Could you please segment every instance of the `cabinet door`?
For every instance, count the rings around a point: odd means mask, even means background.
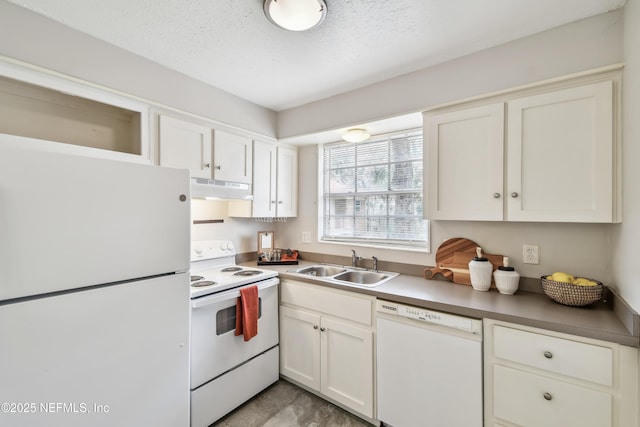
[[[373,417],[373,331],[352,326],[332,319],[322,318],[321,327],[322,352],[321,361],[322,384],[321,393],[347,406],[368,417]]]
[[[425,114],[425,180],[428,189],[426,219],[445,220],[503,220],[503,154],[504,132],[504,103],[497,103],[489,105],[444,113]]]
[[[252,176],[252,139],[216,130],[214,136],[214,179],[219,180],[251,184]]]
[[[159,149],[159,162],[160,166],[189,169],[192,177],[205,178],[211,179],[211,150],[212,144],[211,129],[198,125],[166,116],[160,116]]]
[[[298,176],[298,158],[296,149],[287,147],[278,147],[277,154],[277,205],[276,212],[279,217],[297,217],[297,198],[298,186],[297,182]]]
[[[613,102],[612,81],[593,84],[518,99],[508,102],[508,143],[507,219],[513,221],[613,222]]]
[[[253,186],[253,200],[252,217],[272,217],[276,216],[276,148],[274,145],[258,141],[254,141]]]
[[[284,376],[288,377],[315,390],[320,390],[320,338],[319,334],[320,316],[300,310],[281,306],[280,311],[280,373]]]

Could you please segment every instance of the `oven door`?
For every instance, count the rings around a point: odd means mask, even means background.
[[[242,335],[235,336],[236,312],[236,305],[237,299],[240,295],[239,287],[219,293],[205,296],[192,300],[191,347],[191,386],[192,390],[278,344],[278,299],[277,286],[280,281],[276,278],[272,278],[245,286],[258,285],[259,294],[259,306],[258,335],[245,342]]]

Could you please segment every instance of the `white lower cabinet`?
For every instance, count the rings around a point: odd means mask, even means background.
[[[374,374],[373,363],[374,351],[372,322],[374,298],[368,296],[295,281],[282,280],[281,287],[280,328],[280,375],[295,381],[368,418],[374,418]]]
[[[485,319],[484,324],[485,367],[484,371],[485,393],[485,425],[503,426],[624,427],[638,426],[638,350],[627,346],[518,325]]]
[[[583,387],[566,382],[554,380],[546,377],[495,364],[493,373],[494,401],[493,411],[495,417],[507,420],[523,426],[533,425],[548,426],[612,426],[612,396],[608,393]]]

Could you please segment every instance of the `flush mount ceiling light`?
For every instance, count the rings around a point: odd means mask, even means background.
[[[364,129],[358,128],[354,128],[348,130],[342,137],[345,141],[350,142],[361,142],[369,138],[370,134]]]
[[[327,11],[327,7],[324,0],[264,0],[263,6],[264,12],[268,19],[274,24],[284,29],[292,31],[304,31],[312,28],[318,25],[324,20]]]

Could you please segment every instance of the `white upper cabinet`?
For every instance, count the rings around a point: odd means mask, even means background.
[[[616,158],[616,137],[614,110],[614,81],[607,80],[594,83],[521,96],[512,93],[510,98],[485,105],[425,113],[425,138],[427,198],[426,218],[437,220],[496,220],[542,222],[582,222],[603,223],[619,221]]]
[[[252,178],[252,139],[248,137],[240,136],[217,130],[214,130],[214,138],[213,175],[215,179],[219,180],[251,184]]]
[[[277,199],[276,216],[283,217],[293,217],[297,216],[298,167],[298,157],[296,148],[280,146],[277,149]]]
[[[251,217],[258,218],[297,217],[298,165],[297,148],[281,145],[277,145],[260,141],[254,141],[253,151],[253,201],[230,201],[228,214],[232,217]]]
[[[254,141],[254,184],[253,182],[254,196],[252,210],[252,217],[275,217],[277,204],[276,195],[276,186],[277,150],[275,145],[259,141]]]
[[[191,177],[198,178],[211,178],[212,138],[211,128],[165,116],[160,116],[159,153],[159,164],[163,166],[190,169]]]
[[[502,102],[478,107],[441,113],[425,115],[426,134],[424,152],[426,156],[425,181],[428,185],[427,203],[428,219],[485,220],[501,220],[503,213],[502,193],[503,189],[503,136],[504,106]]]
[[[228,133],[197,124],[162,115],[160,119],[159,146],[159,164],[163,166],[189,169],[192,177],[244,183],[250,184],[252,179],[252,138],[245,137]]]
[[[516,99],[508,103],[507,170],[507,219],[513,221],[605,222],[613,222],[613,93],[611,80],[599,83]]]

